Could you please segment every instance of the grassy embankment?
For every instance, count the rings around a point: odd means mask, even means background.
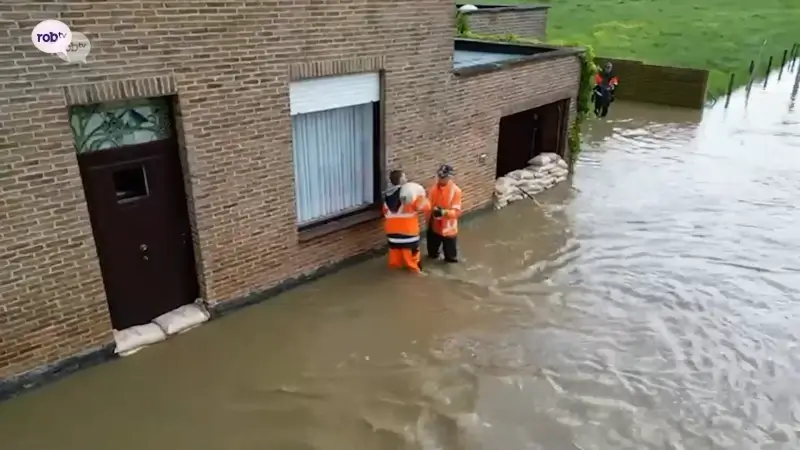
[[[735,86],[746,85],[750,61],[756,59],[763,46],[757,77],[762,77],[770,55],[774,58],[773,67],[779,65],[784,50],[790,50],[793,44],[800,41],[800,0],[550,0],[475,0],[479,3],[549,3],[548,39],[592,44],[596,55],[640,60],[647,63],[707,69],[711,71],[709,83],[709,99],[726,93],[730,73],[735,73]]]

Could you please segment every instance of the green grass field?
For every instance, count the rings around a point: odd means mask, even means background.
[[[731,72],[735,73],[735,85],[746,84],[750,61],[756,59],[763,45],[760,68],[756,74],[762,78],[769,56],[774,56],[774,65],[779,65],[784,50],[790,50],[793,44],[800,41],[800,0],[552,0],[548,2],[523,0],[485,0],[478,3],[549,3],[551,7],[548,20],[548,39],[585,43],[593,46],[598,56],[636,59],[648,63],[708,69],[712,72],[709,83],[709,97],[713,98],[725,93]]]

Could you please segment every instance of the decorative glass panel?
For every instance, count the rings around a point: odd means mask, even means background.
[[[297,223],[301,225],[347,212],[371,204],[374,200],[374,181],[373,157],[374,145],[373,122],[373,103],[358,105],[292,116],[293,145],[297,214]]]
[[[172,133],[169,109],[166,97],[151,98],[89,105],[74,106],[70,108],[70,123],[72,130],[76,149],[79,154],[166,139],[170,137]]]

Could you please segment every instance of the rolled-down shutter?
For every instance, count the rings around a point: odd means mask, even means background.
[[[378,73],[364,73],[340,76],[323,77],[290,82],[290,115],[302,114],[363,104],[378,101],[380,97],[380,78]]]

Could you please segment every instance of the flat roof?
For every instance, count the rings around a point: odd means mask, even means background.
[[[468,67],[514,60],[521,58],[523,55],[518,54],[485,52],[481,51],[463,50],[454,49],[453,69],[458,69]]]
[[[461,76],[494,71],[507,67],[533,61],[582,53],[582,49],[539,44],[535,45],[503,42],[494,42],[470,39],[456,38],[454,42],[453,63],[453,72],[457,75]]]

